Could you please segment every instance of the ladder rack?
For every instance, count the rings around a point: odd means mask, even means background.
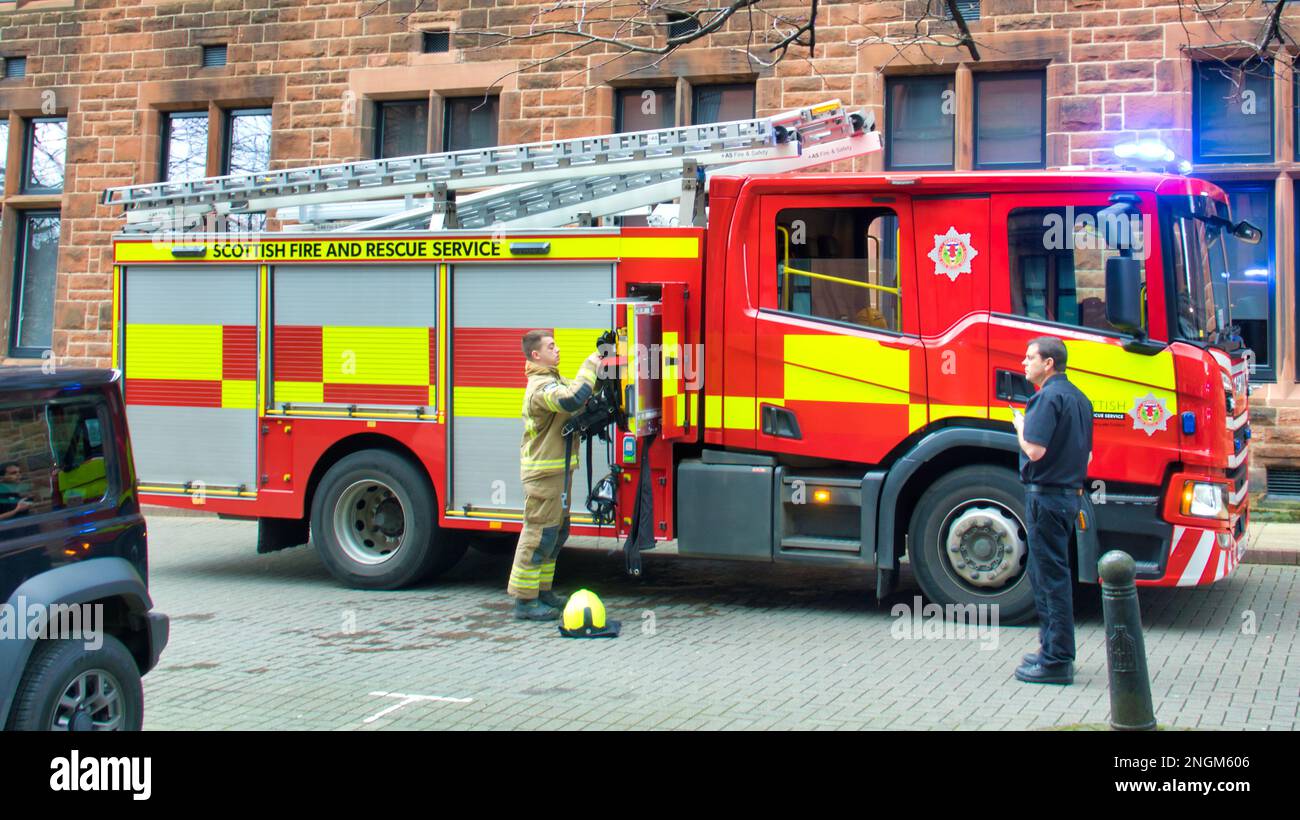
[[[202,231],[206,217],[277,211],[280,218],[301,223],[351,221],[346,230],[398,230],[419,224],[430,229],[477,228],[547,228],[680,199],[682,224],[702,224],[705,174],[725,171],[756,173],[792,170],[880,150],[872,119],[845,111],[838,99],[772,116],[731,122],[301,168],[110,188],[103,195],[102,203],[125,208],[126,233]]]

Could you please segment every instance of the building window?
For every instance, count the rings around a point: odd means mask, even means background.
[[[58,211],[25,211],[19,215],[11,321],[10,356],[37,358],[52,345],[56,275],[59,246],[60,217]]]
[[[430,152],[429,143],[428,100],[418,100],[383,102],[378,104],[376,143],[375,157],[388,158],[421,154]]]
[[[8,119],[0,119],[0,195],[3,195],[6,176],[7,160],[9,136],[9,123]]]
[[[26,57],[11,57],[4,59],[4,78],[8,79],[26,77]]]
[[[674,87],[666,88],[624,88],[616,89],[616,118],[615,129],[619,132],[632,132],[672,128],[675,124],[676,92]]]
[[[1119,333],[1106,319],[1105,267],[1108,259],[1120,255],[1119,245],[1138,251],[1146,247],[1141,220],[1120,220],[1114,228],[1097,219],[1102,206],[1055,207],[1014,209],[1008,216],[1008,260],[1012,312],[1016,315],[1044,321],[1114,333]]]
[[[1270,64],[1258,61],[1246,63],[1214,61],[1196,63],[1193,87],[1194,126],[1192,130],[1195,161],[1199,163],[1271,163],[1273,159],[1273,136],[1272,69]]]
[[[753,83],[694,86],[693,93],[692,120],[695,125],[751,119],[755,117],[755,87]]]
[[[781,210],[777,216],[776,231],[777,263],[776,267],[778,310],[891,332],[902,332],[902,323],[897,244],[898,216],[889,208],[806,208]]]
[[[25,170],[23,180],[23,193],[34,194],[63,192],[67,134],[67,118],[40,118],[29,121],[25,155]]]
[[[969,23],[980,19],[981,15],[981,4],[980,0],[957,0],[955,5],[962,16],[963,20]],[[950,6],[944,2],[943,19],[950,20],[954,19]]]
[[[674,39],[689,36],[699,31],[701,27],[696,15],[679,12],[669,11],[667,15],[668,29],[668,39]]]
[[[445,30],[440,31],[427,31],[422,33],[422,47],[423,53],[446,53],[450,51],[450,32]]]
[[[225,44],[220,45],[206,45],[202,47],[202,67],[219,67],[227,65],[228,48]]]
[[[1045,93],[1046,85],[1044,71],[973,75],[975,104],[974,165],[975,169],[1030,168],[1044,167],[1046,151]]]
[[[271,155],[271,109],[232,110],[228,115],[223,174],[260,173],[269,170]]]
[[[255,174],[270,170],[272,118],[270,109],[248,109],[230,111],[226,120],[225,149],[223,155],[223,174]],[[228,217],[228,226],[232,229],[242,231],[259,231],[265,229],[266,213],[236,214]]]
[[[1264,239],[1256,246],[1229,237],[1226,248],[1228,258],[1229,298],[1232,322],[1240,327],[1243,341],[1254,353],[1256,366],[1251,376],[1256,379],[1272,381],[1276,376],[1274,343],[1272,330],[1276,327],[1274,308],[1275,291],[1273,188],[1272,183],[1217,183],[1229,197],[1231,218],[1235,221],[1247,220],[1264,230]]]
[[[494,96],[486,97],[478,95],[471,97],[446,99],[444,106],[444,130],[443,151],[469,150],[496,146],[498,138],[498,98]]]
[[[944,170],[954,168],[954,128],[956,104],[953,76],[888,77],[886,81],[886,167],[891,170],[910,169]]]
[[[176,112],[166,114],[163,147],[163,180],[179,182],[197,180],[208,176],[207,167],[209,129],[209,115],[206,111]]]

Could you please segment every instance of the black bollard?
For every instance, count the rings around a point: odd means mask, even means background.
[[[1113,549],[1102,556],[1098,563],[1098,573],[1102,586],[1103,612],[1105,622],[1111,708],[1110,726],[1116,730],[1152,730],[1156,728],[1135,581],[1135,563],[1127,553]]]

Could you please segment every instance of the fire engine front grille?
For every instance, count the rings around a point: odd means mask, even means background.
[[[1269,467],[1266,473],[1267,495],[1275,496],[1300,497],[1300,469],[1286,468],[1275,468]]]

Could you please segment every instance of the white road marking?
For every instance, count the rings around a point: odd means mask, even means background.
[[[414,695],[391,692],[371,692],[370,695],[374,697],[381,697],[400,698],[401,701],[388,707],[373,715],[364,719],[363,723],[371,723],[393,712],[413,703],[420,702],[443,702],[464,704],[473,702],[473,698],[456,698],[440,696],[422,695]]]

